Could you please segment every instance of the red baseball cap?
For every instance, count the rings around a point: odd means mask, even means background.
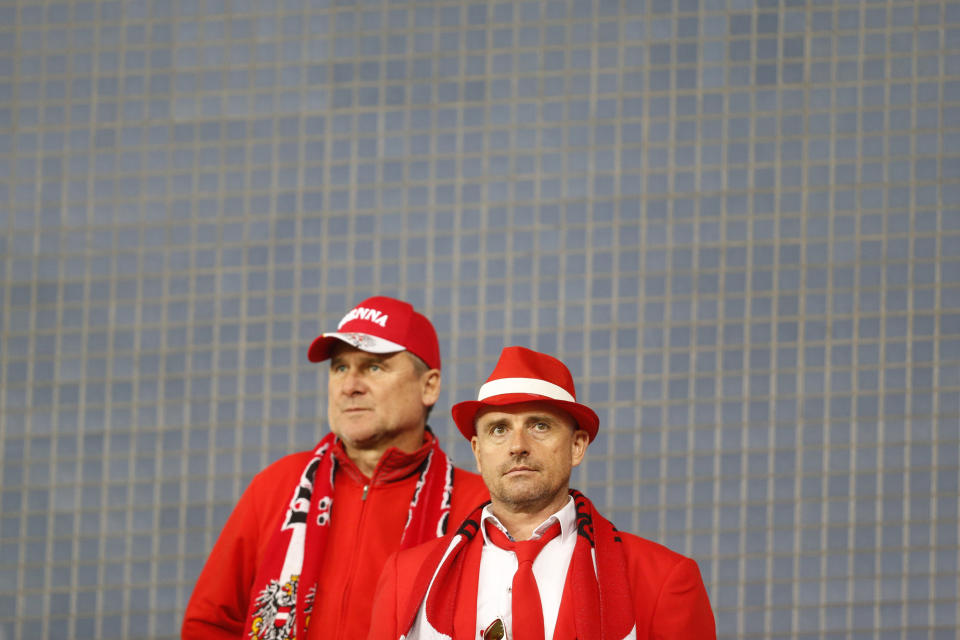
[[[492,374],[480,388],[477,400],[460,402],[453,406],[451,412],[458,429],[469,440],[475,435],[475,417],[483,407],[499,407],[534,401],[546,402],[571,415],[579,426],[589,434],[589,441],[593,441],[598,432],[599,418],[592,409],[576,401],[574,381],[567,367],[557,358],[519,346],[504,347]]]
[[[363,351],[374,353],[393,353],[406,350],[422,359],[430,368],[441,369],[440,351],[436,332],[433,326],[425,316],[415,311],[410,303],[384,296],[375,296],[365,300],[349,311],[340,321],[336,331],[323,333],[313,341],[308,351],[308,359],[313,362],[319,362],[329,358],[336,341],[341,341]]]

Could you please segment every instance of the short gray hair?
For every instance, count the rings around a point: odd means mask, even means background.
[[[420,357],[409,351],[405,351],[411,359],[413,363],[415,371],[418,376],[421,376],[431,370],[431,367],[423,360]],[[426,408],[426,412],[424,418],[426,424],[430,414],[433,409],[433,405],[431,405]]]

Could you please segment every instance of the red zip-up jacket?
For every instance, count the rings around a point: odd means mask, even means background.
[[[418,476],[417,469],[428,454],[433,435],[427,432],[425,445],[412,454],[393,448],[383,454],[371,478],[366,477],[347,456],[338,440],[333,450],[339,464],[335,480],[333,507],[328,542],[321,561],[322,568],[306,640],[355,640],[367,637],[376,585],[387,558],[397,550]],[[306,451],[283,457],[256,475],[229,517],[202,570],[186,610],[181,634],[183,639],[245,639],[250,635],[246,626],[253,582],[267,546],[285,514],[291,494],[313,452]],[[480,504],[490,499],[482,480],[477,474],[455,469],[449,526],[455,526]]]

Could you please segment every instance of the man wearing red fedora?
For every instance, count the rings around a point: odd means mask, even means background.
[[[711,640],[717,636],[712,611],[696,562],[653,542],[615,529],[582,494],[569,488],[570,470],[582,461],[589,443],[596,437],[600,420],[590,408],[577,402],[573,380],[567,368],[558,359],[519,346],[504,349],[492,374],[480,389],[477,400],[457,403],[451,412],[459,429],[469,440],[492,501],[470,514],[455,533],[394,555],[388,560],[378,586],[369,640],[425,639],[488,640],[622,640]]]
[[[328,415],[331,431],[314,449],[282,458],[255,476],[225,525],[199,577],[187,608],[182,630],[182,638],[323,639],[355,640],[367,636],[375,585],[389,554],[440,536],[488,498],[481,477],[455,468],[425,424],[430,410],[439,397],[441,360],[436,332],[430,321],[406,302],[386,297],[368,298],[346,314],[335,331],[322,334],[310,346],[307,357],[313,362],[329,360]]]

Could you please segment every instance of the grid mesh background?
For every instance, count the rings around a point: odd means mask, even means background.
[[[954,639],[958,635],[958,490],[960,438],[960,3],[923,1],[673,0],[486,2],[150,0],[52,2],[0,0],[0,638],[175,638],[193,581],[223,521],[252,474],[283,453],[310,447],[325,430],[325,371],[305,361],[308,341],[368,294],[393,293],[425,310],[441,331],[445,390],[433,423],[446,447],[465,467],[473,464],[445,409],[473,395],[505,344],[522,344],[557,354],[572,367],[582,396],[602,417],[603,431],[573,479],[618,525],[692,555],[700,562],[723,638]]]

